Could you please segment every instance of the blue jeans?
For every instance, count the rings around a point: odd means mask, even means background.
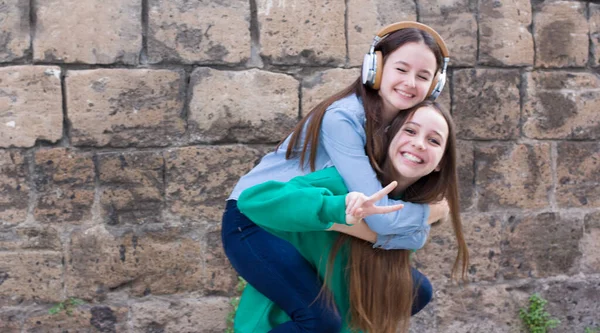
[[[292,244],[269,233],[254,223],[241,213],[237,207],[237,200],[228,200],[222,222],[222,240],[225,252],[235,270],[249,283],[257,290],[271,300],[287,313],[291,320],[274,328],[271,332],[340,332],[342,325],[342,318],[326,305],[322,298],[315,300],[322,286],[321,280],[314,267],[305,260]],[[432,286],[426,277],[413,268],[412,273],[415,289],[415,300],[412,307],[413,316],[427,305],[432,297]]]

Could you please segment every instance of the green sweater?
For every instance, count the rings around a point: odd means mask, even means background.
[[[295,246],[307,261],[317,268],[319,275],[323,278],[331,248],[339,233],[325,231],[334,223],[345,223],[345,199],[348,191],[341,177],[335,168],[327,168],[319,171],[295,178],[286,183],[271,181],[246,189],[239,198],[237,203],[240,211],[257,224],[273,234],[288,241]],[[290,320],[286,313],[257,291],[249,284],[243,292],[234,323],[235,332],[246,333],[263,333],[280,324]],[[343,272],[347,262],[347,248],[342,247],[332,269],[331,289],[341,317],[346,319],[349,309],[348,285]],[[347,326],[348,320],[343,320],[343,332],[351,332]]]

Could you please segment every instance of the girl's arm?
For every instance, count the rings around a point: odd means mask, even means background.
[[[320,142],[320,148],[325,149],[344,181],[349,190],[369,194],[378,192],[382,187],[373,169],[365,152],[366,141],[364,131],[364,119],[359,119],[357,113],[344,109],[344,105],[340,103],[340,107],[330,108],[325,114],[321,125]],[[370,228],[378,234],[377,241],[374,246],[389,249],[418,249],[424,245],[430,228],[429,224],[443,216],[430,216],[430,210],[429,205],[392,200],[385,196],[375,203],[379,206],[388,206],[403,203],[405,207],[401,210],[385,214],[367,216],[365,220]]]

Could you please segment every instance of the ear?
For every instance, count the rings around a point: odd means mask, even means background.
[[[434,170],[434,172],[439,172],[441,170],[441,166],[438,164]]]

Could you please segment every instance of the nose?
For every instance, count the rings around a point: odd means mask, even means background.
[[[424,150],[425,148],[424,141],[423,143],[423,138],[419,137],[415,137],[412,141],[412,146],[419,150]]]
[[[416,80],[414,76],[415,75],[409,75],[407,79],[407,85],[413,88],[414,88],[416,84]]]

